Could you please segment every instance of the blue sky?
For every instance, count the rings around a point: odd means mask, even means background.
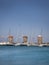
[[[4,35],[2,36],[7,37],[9,33],[9,29],[11,29],[11,33],[15,38],[19,38],[17,37],[24,35],[28,35],[29,39],[31,37],[34,37],[34,41],[37,41],[37,38],[38,34],[41,34],[41,30],[42,28],[42,33],[44,42],[45,42],[49,41],[49,0],[0,0],[0,35]]]

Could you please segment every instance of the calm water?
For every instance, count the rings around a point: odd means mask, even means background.
[[[49,65],[49,47],[30,47],[20,46],[16,47],[12,46],[0,46],[0,65]]]

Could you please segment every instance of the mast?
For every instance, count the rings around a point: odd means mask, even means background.
[[[9,27],[9,31],[8,36],[12,35],[11,34],[11,29]]]
[[[42,36],[43,30],[41,29],[40,35]]]

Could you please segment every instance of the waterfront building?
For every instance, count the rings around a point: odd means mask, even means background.
[[[9,35],[11,36],[8,36],[8,39],[9,43],[13,43],[13,36]]]
[[[38,35],[37,39],[38,41],[38,45],[42,44],[43,43],[43,39],[42,35]]]

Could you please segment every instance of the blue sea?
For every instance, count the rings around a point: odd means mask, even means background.
[[[49,47],[37,47],[29,46],[31,47],[23,46],[0,46],[0,65],[49,65]]]

